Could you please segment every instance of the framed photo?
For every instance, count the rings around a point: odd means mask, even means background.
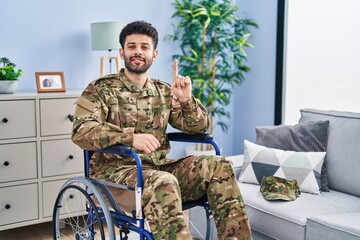
[[[44,92],[65,92],[66,90],[64,77],[64,73],[62,72],[36,72],[35,75],[36,75],[36,79],[37,89],[39,93]]]

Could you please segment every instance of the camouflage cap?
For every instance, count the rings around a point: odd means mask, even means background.
[[[264,176],[262,179],[261,188],[260,186],[260,191],[263,195],[263,197],[267,200],[279,200],[292,201],[296,199],[300,194],[300,189],[297,180],[291,180],[274,176]]]

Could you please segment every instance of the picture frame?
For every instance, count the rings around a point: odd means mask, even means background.
[[[37,89],[38,93],[49,92],[65,92],[66,90],[64,75],[64,72],[37,72],[35,73],[36,77],[36,81]]]

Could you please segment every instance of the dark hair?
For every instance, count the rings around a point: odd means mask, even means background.
[[[119,37],[119,41],[121,45],[122,48],[124,49],[125,40],[128,35],[137,34],[143,34],[148,36],[152,38],[154,49],[156,49],[158,44],[158,33],[157,31],[151,24],[144,21],[135,21],[126,25],[122,30]]]

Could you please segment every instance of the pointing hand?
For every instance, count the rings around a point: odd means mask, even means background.
[[[173,81],[171,87],[175,95],[179,100],[181,102],[185,102],[191,99],[192,95],[192,88],[191,79],[187,76],[185,77],[178,75],[178,62],[176,58],[173,63]]]

